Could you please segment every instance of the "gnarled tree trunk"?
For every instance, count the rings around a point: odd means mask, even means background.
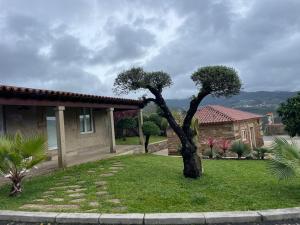
[[[202,175],[202,167],[201,160],[197,153],[197,149],[193,149],[195,148],[192,146],[184,146],[186,147],[182,147],[182,153],[184,168],[183,173],[185,177],[195,178],[203,176]]]

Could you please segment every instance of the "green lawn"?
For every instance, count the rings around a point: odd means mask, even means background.
[[[66,182],[70,185],[75,185],[79,181],[85,180],[86,198],[90,201],[98,201],[101,205],[96,209],[100,212],[149,212],[212,211],[241,210],[250,210],[272,208],[279,208],[299,206],[300,198],[300,178],[288,181],[277,181],[266,169],[267,162],[254,160],[204,160],[204,166],[205,174],[203,178],[197,180],[184,178],[182,174],[182,158],[150,155],[136,155],[134,156],[125,156],[77,166],[45,176],[37,177],[24,182],[24,193],[16,198],[6,197],[10,187],[6,186],[0,188],[0,209],[19,209],[20,205],[31,203],[34,199],[43,197],[43,192],[53,186],[65,176],[72,176]],[[109,197],[120,199],[123,206],[128,207],[123,211],[119,211],[106,202],[104,198],[100,198],[95,195],[96,188],[94,182],[99,179],[99,174],[107,171],[111,164],[118,160],[122,162],[124,169],[110,177],[100,178],[107,181]],[[84,211],[90,209],[86,203],[80,203],[80,209],[75,211]],[[58,191],[54,196],[65,198],[64,194]],[[97,172],[93,174],[87,174],[92,169]],[[49,203],[56,204],[49,200],[45,204]],[[101,166],[105,170],[100,170]]]
[[[123,140],[123,138],[120,138],[116,139],[116,144],[119,145],[138,145],[139,143],[139,137],[126,137],[126,140]],[[150,138],[149,142],[152,143],[164,140],[166,140],[166,137],[162,136],[150,136]]]

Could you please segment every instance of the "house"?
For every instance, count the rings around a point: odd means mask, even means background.
[[[98,159],[102,155],[106,155],[117,152],[119,147],[115,145],[114,111],[136,110],[139,118],[139,132],[141,145],[138,147],[143,148],[142,119],[142,102],[137,100],[117,98],[75,93],[37,89],[0,85],[0,134],[13,134],[19,131],[24,135],[35,134],[42,134],[47,137],[48,154],[49,158],[48,167],[65,167],[70,164],[76,164],[75,161],[80,162]]]
[[[202,107],[196,112],[195,117],[198,119],[200,131],[198,147],[199,146],[198,152],[199,150],[202,154],[208,147],[204,142],[210,137],[217,139],[225,139],[235,141],[240,140],[249,145],[251,149],[263,146],[263,137],[261,125],[261,120],[262,116],[255,114],[238,110],[217,105],[209,105]],[[168,149],[170,155],[177,154],[178,150],[179,140],[174,131],[170,130],[167,132],[168,138]]]

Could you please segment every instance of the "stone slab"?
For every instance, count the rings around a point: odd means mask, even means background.
[[[21,205],[20,209],[28,209],[44,211],[48,211],[63,210],[68,210],[79,209],[79,206],[77,205],[57,205],[59,204],[54,205],[50,205],[30,204],[26,204],[22,206]]]
[[[120,225],[124,224],[125,225],[129,224],[134,225],[143,224],[144,214],[141,214],[137,213],[135,214],[102,214],[100,217],[100,221],[99,219],[100,224],[112,224],[116,225],[120,224]]]
[[[256,212],[252,211],[235,211],[231,212],[211,212],[203,213],[205,218],[206,224],[212,224],[231,223],[250,223],[261,222],[261,215]]]
[[[203,214],[201,213],[156,213],[154,214],[145,214],[144,223],[147,224],[159,224],[174,225],[181,224],[179,225],[188,224],[205,224],[205,218]]]
[[[0,211],[0,221],[8,221],[23,222],[40,223],[44,222],[45,223],[54,223],[57,215],[59,214],[57,213],[37,212],[30,212],[14,211],[10,211],[2,210],[4,211]]]
[[[265,221],[277,221],[294,219],[300,219],[300,207],[296,207],[296,208],[275,209],[269,210],[262,210],[257,212],[262,216],[262,220]]]
[[[60,213],[62,214],[58,214],[56,218],[56,223],[62,224],[66,223],[67,224],[99,224],[99,220],[100,214],[92,213]]]

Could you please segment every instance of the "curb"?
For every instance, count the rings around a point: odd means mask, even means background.
[[[86,213],[69,213],[37,212],[10,211],[6,210],[0,211],[0,225],[4,222],[15,222],[18,224],[46,223],[47,224],[104,224],[108,225],[112,224],[129,225],[152,225],[156,224],[167,225],[174,225],[181,224],[179,225],[196,224],[241,224],[245,223],[247,224],[251,223],[256,224],[268,222],[291,220],[300,220],[300,207],[294,207],[296,208],[275,209],[270,210],[248,211],[217,212],[191,213],[154,213],[144,214],[140,213],[124,214],[108,214]]]

